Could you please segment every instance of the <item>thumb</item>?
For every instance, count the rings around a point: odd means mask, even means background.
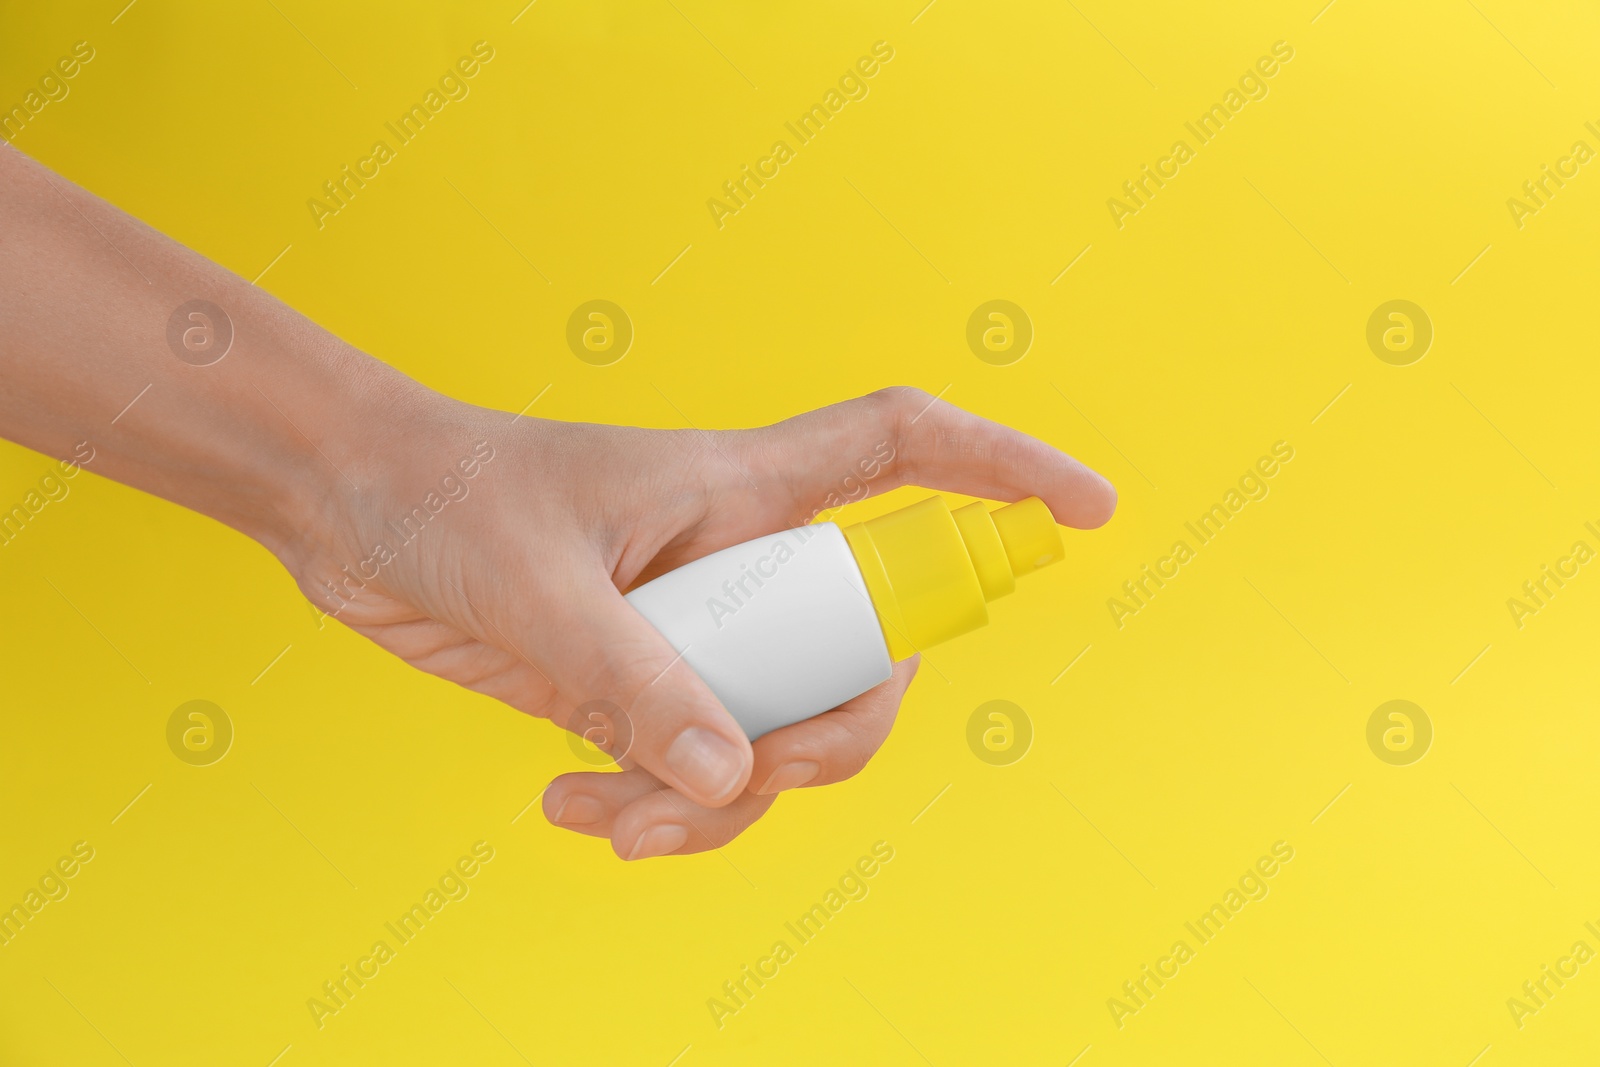
[[[563,726],[607,748],[614,758],[631,760],[701,806],[718,807],[740,795],[747,785],[753,762],[751,745],[740,727],[683,658],[686,649],[676,649],[625,600],[597,562],[592,567],[566,569],[558,587],[545,592],[529,646],[539,649],[550,679],[571,706]]]
[[[1041,497],[1059,524],[1085,529],[1102,526],[1114,513],[1118,495],[1107,479],[1080,462],[1037,438],[963,410],[916,388],[892,387],[792,418],[766,429],[777,462],[793,464],[781,473],[802,506],[825,507],[862,498],[866,481],[876,492],[911,484],[989,499],[1013,501],[1029,496]]]

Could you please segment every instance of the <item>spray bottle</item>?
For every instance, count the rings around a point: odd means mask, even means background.
[[[1016,579],[1064,558],[1063,543],[1050,511],[1034,497],[990,511],[981,501],[951,510],[936,496],[843,529],[834,523],[813,524],[747,541],[686,564],[633,590],[626,598],[679,652],[751,738],[829,710],[889,679],[893,663],[988,623],[987,602],[1013,592]]]

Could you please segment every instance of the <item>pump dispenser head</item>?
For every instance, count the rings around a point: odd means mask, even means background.
[[[1013,592],[1016,579],[1064,558],[1064,548],[1051,512],[1039,498],[1029,498],[991,512],[979,501],[952,511],[936,496],[868,521],[845,527],[843,532],[862,573],[892,658],[898,661],[932,645],[987,624],[986,602]]]

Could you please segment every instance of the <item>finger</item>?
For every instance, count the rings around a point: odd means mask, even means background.
[[[636,860],[665,855],[685,855],[722,847],[739,835],[770,808],[777,797],[745,794],[725,806],[714,808],[700,806],[673,790],[663,788],[644,795],[622,808],[613,820],[611,839],[613,851],[624,860]]]
[[[755,759],[748,792],[766,796],[802,786],[818,786],[842,781],[858,774],[887,738],[906,690],[920,665],[920,655],[897,663],[889,680],[837,708],[771,732],[758,739],[753,746]]]
[[[768,809],[776,797],[747,795],[721,809],[698,806],[640,769],[621,773],[579,772],[558,777],[545,792],[544,811],[554,825],[591,836],[611,838],[614,851],[623,859],[639,859],[668,854],[687,854],[723,846],[752,824]]]
[[[663,788],[661,781],[640,767],[620,772],[574,772],[558,776],[547,788],[542,799],[542,809],[548,821],[559,827],[592,836],[610,838],[615,817],[633,801]]]
[[[909,483],[994,500],[1015,501],[1032,495],[1042,498],[1059,524],[1090,530],[1106,523],[1114,511],[1118,495],[1107,479],[1054,447],[1017,430],[974,415],[915,388],[893,387],[792,418],[755,433],[766,436],[760,449],[777,468],[767,475],[788,481],[801,504],[829,508],[828,498],[860,499],[849,488],[870,481],[879,492]]]
[[[897,664],[891,679],[839,708],[763,736],[755,745],[755,768],[750,793],[768,798],[785,789],[834,783],[856,775],[889,735],[899,705],[921,661],[918,656]],[[660,781],[639,767],[621,772],[575,772],[558,776],[546,790],[541,804],[551,824],[590,836],[618,838],[618,817],[628,806],[663,789]],[[685,844],[666,851],[700,851],[729,841],[765,811],[765,806],[739,808],[749,818],[728,820],[717,814],[733,808],[705,809],[683,800],[671,818],[663,807],[639,809],[660,816],[655,822],[680,824]],[[616,845],[617,854],[627,856],[647,828],[628,843]],[[669,828],[663,832],[668,842],[677,834]],[[645,849],[663,847],[658,839]]]
[[[749,778],[752,754],[744,732],[673,646],[622,598],[598,561],[563,568],[557,560],[543,565],[544,585],[536,602],[547,607],[539,617],[523,620],[529,647],[538,649],[543,668],[574,709],[562,725],[605,743],[614,758],[627,757],[697,803],[713,808],[740,796]]]
[[[895,665],[891,679],[836,709],[765,735],[754,744],[755,762],[748,792],[758,795],[771,795],[786,789],[835,783],[856,775],[881,746],[893,724],[900,703],[920,663],[919,655]],[[551,824],[593,836],[611,837],[617,815],[631,803],[662,788],[659,780],[640,767],[620,772],[573,772],[556,777],[541,798],[543,811]]]

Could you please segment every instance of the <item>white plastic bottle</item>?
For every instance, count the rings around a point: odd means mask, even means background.
[[[832,523],[810,525],[751,540],[692,562],[636,588],[626,598],[675,648],[752,738],[829,710],[889,679],[893,662],[987,623],[986,602],[1013,591],[1016,578],[1064,558],[1059,531],[1043,502],[1033,497],[991,512],[980,502],[950,511],[940,498],[934,497],[844,529]]]

